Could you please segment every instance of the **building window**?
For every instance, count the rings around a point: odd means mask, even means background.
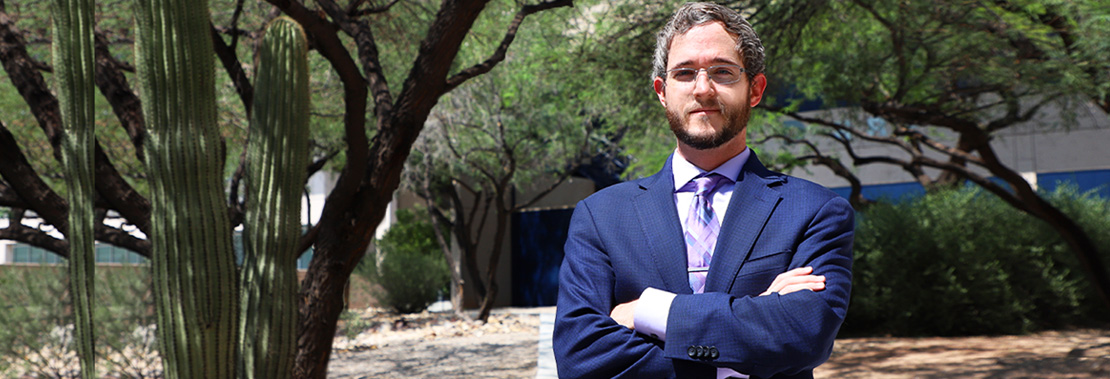
[[[12,262],[16,264],[58,264],[63,263],[63,259],[58,255],[44,249],[24,244],[19,244],[13,247],[13,258]]]
[[[138,254],[125,249],[110,245],[104,244],[97,244],[95,248],[95,255],[94,260],[96,264],[118,264],[131,265],[146,264],[148,260]],[[16,244],[13,248],[12,264],[61,264],[65,263],[65,259],[58,255],[45,249],[40,248],[25,244]]]
[[[97,264],[110,264],[133,265],[148,263],[148,260],[140,255],[126,249],[106,244],[97,244],[95,249],[96,261]]]

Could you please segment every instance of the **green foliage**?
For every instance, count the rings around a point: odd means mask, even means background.
[[[149,267],[144,265],[137,267],[98,267],[96,284],[97,301],[94,305],[94,315],[97,321],[97,348],[98,370],[110,377],[142,379],[159,377],[162,365],[157,343],[153,293],[151,289],[151,277]]]
[[[1083,193],[1073,186],[1069,185],[1064,185],[1057,188],[1053,193],[1043,194],[1051,203],[1075,221],[1090,237],[1099,250],[1101,259],[1104,264],[1110,265],[1110,233],[1106,233],[1110,228],[1110,199],[1101,198],[1094,191]],[[1095,290],[1085,276],[1079,284],[1081,293],[1087,294],[1093,300],[1080,303],[1080,312],[1084,315],[1101,315],[1110,314],[1110,310],[1103,303],[1095,301]],[[1079,270],[1080,265],[1075,255],[1069,252],[1060,258],[1069,267],[1073,267],[1081,274]]]
[[[437,295],[445,291],[450,278],[448,269],[439,246],[436,241],[432,224],[417,217],[414,211],[398,210],[397,220],[376,244],[380,253],[380,263],[376,262],[372,253],[366,256],[356,270],[357,274],[364,276],[368,281],[381,287],[374,295],[381,305],[389,307],[401,313],[421,312],[437,299]]]
[[[911,335],[960,335],[1028,332],[1089,322],[1098,318],[1098,297],[1086,283],[1086,278],[1068,247],[1050,227],[976,188],[940,192],[897,204],[876,203],[860,215],[856,235],[852,304],[843,330],[848,333]],[[1060,190],[1050,196],[1056,204],[1076,203],[1066,208],[1074,212],[1085,226],[1105,228],[1110,221],[1108,201]],[[1110,242],[1105,237],[1100,242],[1103,253],[1110,250]]]
[[[883,1],[867,2],[820,2],[802,12],[783,14],[800,2],[766,2],[756,21],[768,50],[768,74],[772,88],[770,102],[787,90],[799,99],[823,99],[826,105],[880,103],[909,104],[947,114],[968,114],[981,120],[992,120],[1013,104],[984,102],[980,97],[985,94],[1034,102],[1046,98],[1103,98],[1107,92],[1110,55],[1105,48],[1110,32],[1110,10],[1103,1],[1007,1],[988,3],[960,1]]]
[[[61,377],[78,366],[77,356],[69,352],[72,333],[70,322],[64,311],[72,303],[67,293],[68,282],[65,267],[46,267],[39,268],[5,267],[0,272],[0,326],[0,356],[0,360],[11,366],[4,371],[0,371],[0,377],[21,377],[28,374],[49,378]]]
[[[30,375],[46,378],[73,377],[79,360],[70,350],[73,338],[72,316],[66,313],[73,302],[67,291],[68,284],[65,266],[31,266],[27,267],[4,267],[0,272],[0,323],[0,341],[5,341],[0,347],[0,377],[24,377]],[[160,375],[161,368],[154,335],[153,301],[148,267],[123,267],[97,270],[95,282],[96,291],[93,312],[97,321],[96,366],[103,377],[124,378],[152,378]]]
[[[349,339],[354,339],[360,334],[373,326],[373,323],[367,319],[363,318],[360,312],[346,310],[340,314],[340,318],[339,330],[337,334],[342,335]]]

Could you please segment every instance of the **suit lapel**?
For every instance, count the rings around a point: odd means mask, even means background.
[[[764,227],[781,199],[778,191],[770,187],[784,179],[766,169],[753,153],[741,171],[732,193],[727,212],[723,221],[710,268],[706,280],[706,292],[729,292],[744,262],[749,255],[755,242],[763,231]]]
[[[662,170],[658,173],[644,180],[640,186],[643,191],[632,199],[645,238],[651,250],[650,254],[655,266],[667,288],[662,289],[675,293],[692,294],[686,271],[686,248],[674,201],[673,174],[671,167],[671,158],[668,158]]]

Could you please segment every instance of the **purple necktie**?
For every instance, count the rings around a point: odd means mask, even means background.
[[[720,228],[720,224],[712,207],[712,194],[715,188],[727,178],[716,174],[712,174],[707,176],[694,178],[679,190],[683,192],[695,191],[694,197],[691,203],[686,220],[684,233],[687,251],[689,284],[695,293],[704,293],[706,275],[710,264]]]

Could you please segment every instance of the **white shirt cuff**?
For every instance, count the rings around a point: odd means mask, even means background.
[[[634,326],[636,331],[662,341],[666,340],[666,328],[670,306],[676,294],[649,287],[643,291],[640,297],[634,313]]]
[[[717,379],[738,378],[745,379],[750,377],[747,375],[741,374],[732,369],[726,368],[717,368]]]

